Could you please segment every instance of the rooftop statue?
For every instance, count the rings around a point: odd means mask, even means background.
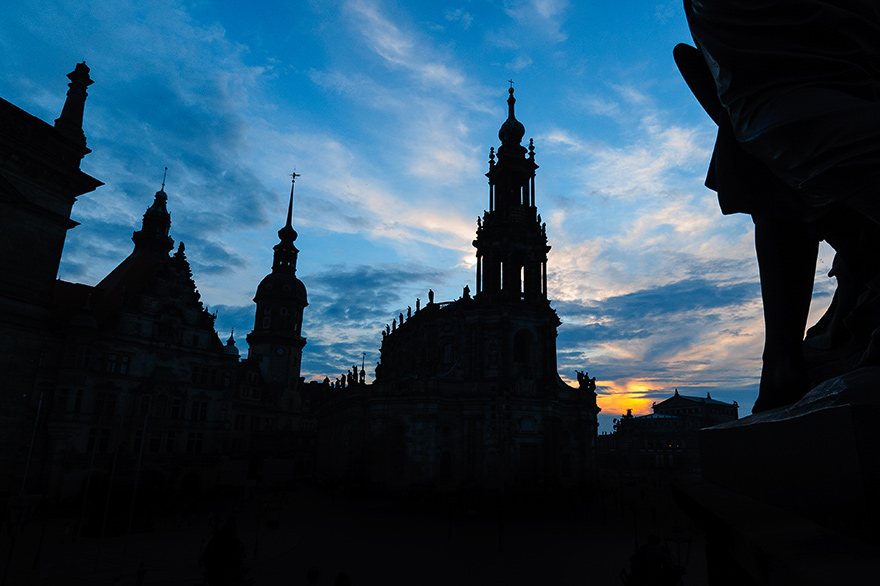
[[[702,106],[719,127],[706,185],[718,192],[722,213],[750,213],[755,223],[755,237],[764,305],[765,341],[760,389],[753,411],[758,412],[798,401],[813,385],[861,366],[880,363],[880,286],[880,260],[877,253],[880,242],[880,142],[880,5],[860,0],[684,0],[685,11],[696,48],[678,44],[674,53],[679,69]],[[837,252],[831,273],[839,283],[831,307],[804,339],[820,240],[828,242]]]

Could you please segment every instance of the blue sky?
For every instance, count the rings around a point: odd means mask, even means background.
[[[65,74],[85,58],[95,81],[86,104],[84,127],[92,151],[82,168],[106,184],[77,202],[72,217],[82,224],[69,233],[60,272],[62,279],[94,285],[132,251],[131,236],[160,185],[165,166],[174,240],[184,241],[195,279],[224,339],[234,327],[240,347],[253,325],[253,293],[271,266],[272,249],[284,220],[291,171],[299,173],[294,215],[300,252],[298,274],[310,292],[303,328],[308,339],[302,368],[307,379],[335,378],[362,359],[375,366],[384,325],[433,288],[439,301],[459,298],[465,285],[475,288],[473,240],[477,218],[487,206],[486,162],[506,115],[507,79],[515,80],[517,116],[536,145],[538,209],[548,226],[550,297],[562,320],[558,339],[559,373],[570,381],[584,368],[598,378],[603,430],[628,407],[641,414],[674,391],[740,403],[742,416],[749,413],[757,391],[763,337],[760,296],[750,217],[720,215],[714,194],[702,186],[715,130],[680,78],[670,54],[675,43],[690,40],[679,2],[632,0],[621,5],[597,1],[529,0],[395,3],[383,0],[261,2],[22,0],[5,7],[0,29],[0,96],[50,123],[59,115],[67,88]],[[826,277],[831,254],[824,248],[817,271],[814,318],[826,307],[835,283]]]

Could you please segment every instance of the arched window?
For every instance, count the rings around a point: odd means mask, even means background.
[[[533,340],[531,332],[523,328],[522,330],[518,331],[514,337],[514,361],[517,363],[523,364],[532,362],[532,344]]]
[[[443,345],[442,360],[443,364],[447,366],[452,364],[455,360],[455,351],[453,343],[447,343]]]

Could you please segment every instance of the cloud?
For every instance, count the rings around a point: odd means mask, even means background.
[[[373,365],[378,359],[378,349],[381,343],[381,330],[401,313],[406,314],[408,305],[414,309],[416,296],[422,296],[422,306],[427,302],[424,295],[432,282],[442,281],[444,276],[437,271],[426,267],[388,264],[376,265],[332,266],[321,272],[303,277],[309,290],[310,304],[305,313],[303,331],[308,337],[308,351],[303,360],[303,373],[321,379],[326,375],[332,378],[338,368],[360,362],[363,352],[367,352],[367,361]]]
[[[377,2],[366,0],[353,0],[345,4],[345,8],[350,12],[353,23],[366,40],[369,48],[383,59],[390,66],[404,70],[423,82],[442,87],[448,91],[454,91],[464,85],[465,77],[454,67],[444,62],[435,51],[425,49],[425,44],[417,33],[405,30],[382,13]]]
[[[515,71],[520,71],[527,68],[533,63],[532,59],[526,56],[518,56],[515,60],[507,64],[505,68]]]
[[[680,5],[678,2],[671,2],[669,3],[656,5],[654,14],[656,19],[659,24],[664,25],[674,18]]]
[[[460,23],[460,24],[464,30],[468,30],[471,26],[473,22],[473,16],[464,10],[459,8],[460,9],[450,10],[446,11],[444,16],[447,21]]]
[[[504,0],[505,12],[523,26],[528,26],[531,30],[539,33],[554,43],[565,41],[568,37],[567,33],[562,30],[563,22],[563,15],[569,4],[566,0]]]
[[[72,214],[83,225],[69,234],[61,269],[63,278],[86,277],[95,283],[130,252],[130,237],[160,185],[163,167],[169,166],[167,190],[173,221],[172,231],[176,240],[203,241],[229,229],[258,225],[264,221],[265,188],[248,162],[250,98],[261,93],[266,67],[245,65],[245,48],[228,40],[222,26],[196,23],[178,4],[170,2],[126,3],[88,3],[62,2],[36,7],[24,2],[15,9],[28,13],[18,34],[32,34],[70,64],[87,57],[95,84],[86,103],[84,126],[93,153],[84,159],[83,169],[107,183],[95,192],[81,197]],[[46,116],[51,121],[60,109],[63,95],[56,98],[55,111]],[[113,254],[102,252],[94,241],[98,240]],[[59,75],[57,71],[44,71],[42,75]]]

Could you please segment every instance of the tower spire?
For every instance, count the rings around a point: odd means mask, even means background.
[[[296,268],[296,262],[298,251],[294,243],[298,235],[292,225],[292,217],[295,183],[295,179],[301,175],[294,172],[291,176],[292,180],[287,213],[286,224],[278,232],[280,241],[274,248],[273,272],[277,270],[295,272]]]
[[[521,142],[526,130],[516,118],[514,106],[516,101],[512,82],[508,92],[508,116],[497,133],[502,143],[494,156],[490,154],[488,178],[490,186],[489,199],[489,210],[482,219],[474,244],[477,249],[477,296],[502,297],[509,299],[546,304],[546,284],[547,238],[535,206],[535,172],[538,167],[534,160],[534,144],[531,140],[527,149]]]
[[[135,244],[135,250],[146,248],[158,254],[166,254],[173,249],[173,240],[169,235],[171,220],[170,214],[167,210],[167,195],[164,191],[164,179],[161,189],[155,193],[153,204],[145,211],[141,230],[134,232],[132,239]]]
[[[291,175],[292,179],[287,216],[286,223],[284,227],[278,232],[279,237],[283,243],[288,243],[291,245],[297,239],[297,234],[292,225],[292,214],[294,198],[295,180],[297,177],[302,176],[294,171]]]

